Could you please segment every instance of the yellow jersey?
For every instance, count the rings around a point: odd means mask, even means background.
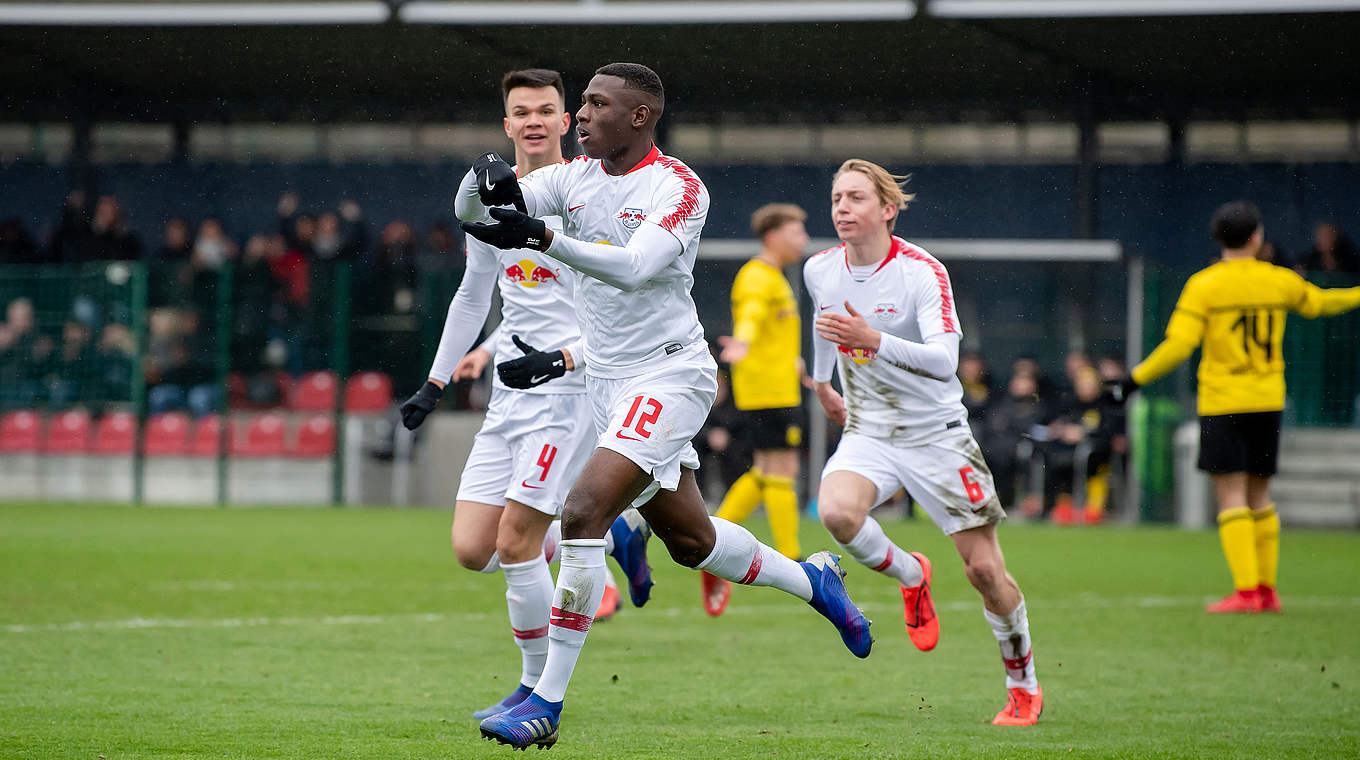
[[[1132,371],[1132,378],[1142,386],[1165,375],[1200,346],[1202,353],[1198,369],[1198,412],[1203,416],[1283,410],[1285,400],[1283,341],[1287,313],[1291,311],[1307,318],[1338,314],[1360,305],[1360,287],[1323,290],[1289,269],[1253,259],[1222,260],[1193,275],[1183,289],[1167,327],[1165,341]]]
[[[801,344],[800,321],[792,289],[781,271],[759,259],[751,259],[739,271],[732,286],[733,337],[749,345],[749,353],[731,366],[732,393],[736,407],[742,410],[795,407],[802,403],[798,362]]]

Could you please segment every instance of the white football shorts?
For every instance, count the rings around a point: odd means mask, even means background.
[[[568,492],[592,453],[596,435],[587,394],[533,394],[495,388],[482,426],[475,439],[462,473],[456,499],[502,506],[508,498],[549,515],[559,515]]]
[[[885,439],[850,433],[845,435],[824,467],[822,477],[837,471],[853,472],[873,482],[878,490],[874,507],[887,501],[902,487],[919,504],[946,535],[998,522],[1006,517],[996,494],[993,478],[978,446],[966,425],[952,430],[945,430],[934,440],[921,445],[895,446]]]
[[[682,468],[697,469],[700,461],[691,441],[705,423],[717,392],[717,368],[706,347],[700,343],[697,349],[687,349],[685,357],[677,356],[663,367],[635,377],[611,378],[586,375],[587,392],[592,402],[597,429],[602,430],[597,445],[619,453],[653,476],[654,482],[632,503],[636,506],[644,504],[660,489],[673,490],[677,488]]]

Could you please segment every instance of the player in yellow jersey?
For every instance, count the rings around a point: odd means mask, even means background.
[[[1269,478],[1275,473],[1285,392],[1282,346],[1287,312],[1293,312],[1307,318],[1336,315],[1360,306],[1360,287],[1322,290],[1292,271],[1255,259],[1265,239],[1259,211],[1253,204],[1238,201],[1221,206],[1211,219],[1210,232],[1222,247],[1222,260],[1193,275],[1183,290],[1168,324],[1165,340],[1124,379],[1111,387],[1116,399],[1123,400],[1132,391],[1169,373],[1198,347],[1203,347],[1198,372],[1198,410],[1201,428],[1199,468],[1210,474],[1218,507],[1219,533],[1236,592],[1207,607],[1210,613],[1281,611],[1276,585],[1280,523],[1269,497]]]
[[[740,269],[732,286],[733,335],[718,339],[723,348],[719,360],[730,363],[733,398],[739,413],[739,433],[754,450],[753,466],[730,487],[716,516],[739,524],[763,501],[771,526],[775,550],[791,558],[801,559],[798,532],[799,513],[794,485],[799,469],[799,447],[802,441],[801,344],[800,321],[794,295],[782,269],[801,260],[809,238],[804,225],[806,213],[794,204],[766,204],[751,216],[752,231],[761,242],[761,251]],[[731,594],[729,582],[702,572],[704,606],[709,615],[721,615]]]

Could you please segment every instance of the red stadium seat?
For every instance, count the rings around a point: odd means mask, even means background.
[[[330,416],[317,415],[308,418],[302,422],[294,444],[289,453],[296,457],[325,457],[333,455],[336,449],[336,424]]]
[[[47,454],[80,454],[90,450],[90,414],[83,410],[73,409],[58,414],[50,419],[43,448]]]
[[[39,451],[40,416],[31,410],[20,410],[6,413],[0,417],[0,453],[32,453]]]
[[[289,408],[300,411],[329,411],[335,408],[339,386],[338,376],[332,371],[316,371],[305,374],[293,385],[289,398]]]
[[[208,415],[199,419],[194,431],[193,438],[190,445],[189,455],[197,457],[215,457],[219,454],[220,448],[221,418],[217,415]]]
[[[179,412],[170,412],[157,415],[148,420],[146,428],[145,453],[149,456],[183,456],[189,452],[189,415]]]
[[[256,457],[267,457],[280,456],[285,453],[285,421],[282,415],[275,413],[267,413],[249,421],[244,440],[234,434],[231,449],[233,456]]]
[[[346,385],[345,394],[345,410],[354,413],[383,412],[387,410],[392,402],[392,380],[388,375],[378,372],[360,372],[350,377]]]
[[[96,427],[94,446],[95,453],[109,455],[127,455],[132,453],[135,447],[136,417],[131,412],[119,411],[104,415],[99,421]]]

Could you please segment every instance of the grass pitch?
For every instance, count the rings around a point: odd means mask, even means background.
[[[1360,538],[1358,534],[1285,531],[1282,553],[1283,616],[1207,617],[1201,604],[1230,587],[1214,534],[1160,529],[1009,527],[1001,530],[1009,564],[1027,594],[1036,661],[1048,704],[1035,729],[992,728],[987,721],[1005,702],[998,650],[948,541],[929,523],[886,521],[893,539],[933,557],[943,640],[931,654],[914,651],[902,630],[900,599],[894,583],[850,564],[849,590],[875,621],[875,653],[863,662],[846,653],[833,628],[803,604],[773,590],[738,588],[726,616],[711,620],[700,611],[698,578],[652,547],[657,583],[650,605],[594,626],[569,693],[555,758],[1186,758],[1360,757]],[[470,714],[512,690],[520,662],[505,623],[503,579],[460,570],[448,549],[448,512],[371,510],[184,510],[101,506],[17,505],[0,507],[0,758],[505,758],[510,750],[481,740]],[[802,541],[808,551],[832,546],[819,524],[806,522]]]

